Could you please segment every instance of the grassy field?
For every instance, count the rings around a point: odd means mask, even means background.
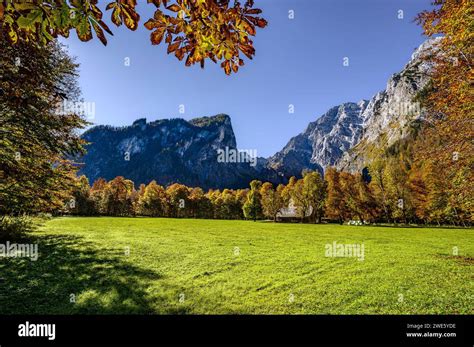
[[[38,244],[40,256],[36,262],[26,258],[0,258],[0,314],[93,314],[100,313],[189,314],[466,314],[472,314],[474,305],[474,230],[324,225],[278,224],[264,222],[135,218],[59,218],[48,221],[39,231],[32,234],[30,241]],[[352,257],[325,257],[325,245],[335,242],[342,244],[364,244],[364,261]],[[453,254],[453,247],[457,247],[458,255]]]

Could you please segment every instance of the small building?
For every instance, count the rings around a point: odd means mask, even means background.
[[[296,222],[300,222],[301,218],[298,214],[297,208],[296,207],[292,199],[291,198],[288,207],[284,208],[281,209],[277,214],[277,221]],[[305,221],[312,214],[313,210],[312,205],[308,210],[305,215]]]

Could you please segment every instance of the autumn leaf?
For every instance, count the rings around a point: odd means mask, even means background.
[[[184,53],[185,53],[183,48],[182,48],[175,50],[175,55],[178,59],[179,60],[181,61],[184,57]]]
[[[189,66],[198,63],[203,67],[207,58],[215,63],[237,59],[240,51],[251,60],[256,51],[249,37],[256,35],[256,28],[263,28],[268,24],[264,19],[255,16],[262,13],[261,9],[253,8],[253,1],[246,1],[243,7],[239,1],[232,2],[223,0],[147,0],[148,4],[157,6],[153,16],[144,23],[145,28],[151,31],[150,40],[152,45],[158,45],[164,41],[168,46],[168,53],[174,52],[177,59],[183,60],[186,55],[185,65]],[[80,40],[85,41],[92,39],[94,31],[98,39],[105,45],[107,44],[106,34],[114,35],[102,18],[103,14],[97,6],[99,0],[55,0],[40,8],[36,2],[12,2],[6,8],[4,1],[0,5],[0,16],[3,22],[1,28],[13,44],[20,38],[44,44],[59,36],[67,37],[74,28]],[[110,20],[117,26],[125,25],[129,30],[137,30],[140,17],[136,10],[137,0],[114,0],[105,5],[106,11],[111,11]],[[227,63],[221,64],[227,74],[238,71],[234,65],[243,66],[240,60],[233,65]]]
[[[136,5],[136,1],[124,0],[117,0],[114,2],[110,3],[106,6],[106,10],[113,9],[111,17],[112,22],[117,26],[124,24],[129,29],[133,31],[137,29],[140,17],[135,9]]]
[[[40,9],[36,9],[31,11],[26,15],[28,16],[20,16],[17,21],[17,22],[19,29],[22,29],[28,31],[36,32],[36,23],[41,23],[42,21],[42,12]]]
[[[102,29],[97,23],[93,22],[92,25],[95,31],[97,36],[101,42],[105,45],[107,45],[107,41],[105,37],[104,33]]]
[[[192,65],[192,53],[188,54],[185,64],[185,66],[189,67],[190,66]]]
[[[169,44],[167,51],[168,54],[175,51],[181,44],[181,42],[177,42]]]
[[[232,74],[231,73],[230,61],[228,60],[224,61],[221,65],[224,69],[225,73],[228,75]]]
[[[78,25],[76,26],[76,30],[78,37],[81,41],[88,41],[92,39],[91,25],[88,19],[89,18],[82,18]]]
[[[161,28],[157,29],[151,33],[151,41],[153,45],[157,45],[160,44],[163,38],[165,30],[165,28]]]
[[[106,24],[101,20],[99,20],[98,23],[107,33],[113,36],[113,33],[112,32]]]
[[[172,5],[171,5],[167,7],[166,8],[171,11],[175,12],[179,12],[181,9],[181,7],[177,6],[179,5],[174,4]]]
[[[266,27],[268,23],[267,22],[265,19],[259,17],[255,17],[248,16],[244,17],[253,24],[258,27],[262,28]]]
[[[244,11],[246,12],[244,13],[249,14],[258,14],[262,13],[262,10],[260,9],[249,9]]]
[[[167,4],[167,0],[147,0],[147,3],[153,3],[156,7],[160,7],[161,5],[162,4],[166,6]]]

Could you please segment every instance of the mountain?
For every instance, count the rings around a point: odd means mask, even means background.
[[[360,171],[374,157],[382,150],[386,149],[397,142],[409,136],[417,125],[423,118],[423,110],[416,100],[416,95],[429,83],[429,72],[432,67],[420,58],[426,54],[433,54],[436,50],[436,43],[440,38],[435,38],[424,42],[413,54],[410,60],[401,72],[393,74],[387,84],[386,89],[376,94],[369,102],[362,116],[365,120],[363,132],[357,144],[343,155],[337,163],[339,169],[350,171]]]
[[[286,176],[300,176],[302,170],[307,169],[323,171],[326,166],[335,166],[342,170],[353,171],[361,171],[378,151],[385,149],[409,135],[412,130],[412,125],[422,118],[423,113],[418,103],[414,100],[417,94],[429,81],[428,73],[431,67],[426,63],[422,61],[421,56],[430,52],[438,39],[430,39],[417,48],[407,65],[398,73],[392,75],[387,84],[386,89],[378,93],[369,101],[363,100],[357,103],[348,102],[332,108],[314,122],[310,123],[304,132],[292,138],[283,149],[268,159],[268,167]]]
[[[159,120],[147,123],[146,119],[138,119],[129,127],[94,126],[81,136],[89,143],[86,147],[88,153],[79,160],[84,163],[79,173],[86,175],[91,182],[100,177],[110,180],[117,176],[123,176],[134,181],[137,185],[155,180],[160,184],[182,183],[188,186],[198,186],[204,189],[215,188],[246,188],[252,179],[260,178],[277,183],[281,180],[274,171],[265,167],[266,161],[261,158],[253,158],[247,154],[237,153],[236,141],[229,116],[221,114],[213,117],[203,117],[188,121],[181,119]]]
[[[363,100],[357,103],[349,102],[332,108],[314,122],[310,123],[304,132],[292,138],[284,148],[273,156],[268,159],[268,166],[286,176],[300,176],[302,169],[319,170],[321,173],[326,166],[333,166],[342,155],[346,151],[354,146],[361,136],[364,122],[363,113],[367,106],[367,101]]]

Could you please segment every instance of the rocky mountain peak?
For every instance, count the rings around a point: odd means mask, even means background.
[[[283,149],[268,160],[268,166],[286,176],[300,175],[302,170],[307,169],[323,171],[325,167],[335,164],[336,160],[342,156],[342,153],[352,147],[356,142],[360,136],[364,121],[362,114],[369,102],[365,100],[362,100],[357,103],[349,102],[333,107],[315,121],[309,124],[306,130],[302,133],[291,139]]]
[[[393,74],[388,81],[385,89],[375,95],[369,100],[362,100],[356,103],[349,102],[333,107],[315,121],[310,123],[304,132],[291,139],[284,148],[269,159],[268,166],[288,176],[299,175],[303,169],[318,169],[322,171],[326,166],[334,166],[351,171],[361,170],[368,161],[370,149],[378,149],[392,144],[408,134],[410,123],[422,117],[422,110],[420,106],[414,99],[417,94],[428,82],[430,66],[420,58],[434,49],[441,38],[435,38],[426,41],[415,50],[410,60],[400,72]]]

